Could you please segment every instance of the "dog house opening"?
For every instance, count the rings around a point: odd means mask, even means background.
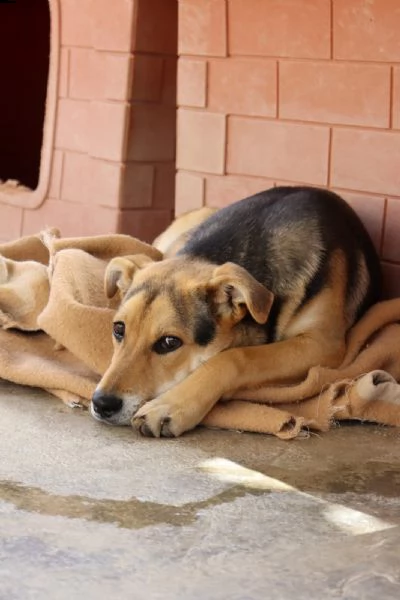
[[[15,3],[0,4],[0,43],[2,92],[0,98],[0,184],[3,192],[5,188],[13,188],[35,190],[39,183],[49,70],[50,50],[50,15],[49,0],[31,0],[22,3],[17,0]]]

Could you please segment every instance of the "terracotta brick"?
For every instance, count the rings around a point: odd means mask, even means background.
[[[277,90],[277,73],[276,62],[257,59],[232,59],[213,60],[209,62],[208,93],[208,107],[212,110],[229,114],[241,114],[251,116],[275,116],[276,112]]]
[[[151,209],[149,210],[126,210],[121,212],[119,222],[119,231],[122,233],[128,234],[138,238],[144,241],[151,242],[172,222],[172,211],[166,210],[157,210]]]
[[[18,238],[21,236],[22,228],[22,222],[23,212],[21,208],[14,206],[6,204],[0,203],[0,240],[10,240]]]
[[[297,0],[234,0],[229,3],[229,54],[236,55],[269,56],[301,58],[330,58],[330,0]]]
[[[120,163],[91,158],[89,164],[88,204],[96,207],[99,205],[114,208],[119,208],[121,204],[122,188],[122,183],[124,171],[124,166]]]
[[[84,213],[84,235],[100,235],[110,233],[115,233],[119,232],[119,217],[120,211],[108,207],[96,206],[94,210],[92,206],[86,206]]]
[[[95,69],[95,58],[96,54],[93,49],[79,48],[73,48],[69,50],[70,56],[70,76],[69,95],[71,98],[84,100],[89,99],[94,99],[96,96],[96,92],[98,87],[94,73]]]
[[[400,61],[400,39],[398,33],[400,29],[400,6],[397,0],[380,0],[376,2],[361,0],[334,0],[334,17],[333,21],[334,31],[334,57],[342,59],[384,61]]]
[[[177,104],[177,57],[168,57],[164,59],[163,77],[162,98],[162,103],[166,106],[170,106],[176,108]]]
[[[175,163],[171,161],[170,163],[161,163],[155,166],[155,179],[153,201],[153,207],[157,209],[165,209],[173,211],[174,210],[175,188],[175,176],[176,172]]]
[[[134,14],[134,3],[130,0],[113,0],[112,7],[109,0],[95,0],[95,5],[90,12],[92,23],[92,44],[94,48],[102,50],[126,52],[130,52],[132,46]]]
[[[148,104],[136,104],[131,106],[131,119],[128,143],[128,160],[153,161],[173,160],[175,156],[175,137],[176,117],[174,108],[160,105]]]
[[[382,265],[384,285],[383,286],[383,294],[384,298],[395,298],[400,297],[400,265],[388,263],[383,262]]]
[[[392,118],[392,126],[397,129],[400,129],[400,67],[394,67],[393,72],[393,95]]]
[[[223,177],[213,176],[206,177],[206,205],[213,207],[223,207],[237,201],[273,187],[273,181],[266,179],[254,177],[249,177],[228,175]]]
[[[180,109],[178,112],[178,121],[177,130],[178,134],[177,143],[177,168],[219,174],[224,174],[226,129],[225,116],[218,114]]]
[[[139,55],[135,55],[133,61],[133,79],[131,88],[131,99],[137,101],[149,101],[156,102],[160,100],[161,96],[163,81],[163,60],[161,56]]]
[[[178,215],[200,208],[204,205],[204,178],[198,175],[196,175],[183,171],[179,171],[176,176],[175,212]]]
[[[207,62],[203,60],[191,60],[182,58],[178,62],[178,81],[177,100],[179,106],[206,107]]]
[[[226,27],[226,4],[225,0],[185,0],[179,3],[179,54],[199,55],[210,56],[226,56],[227,52]]]
[[[84,203],[89,201],[89,194],[88,194],[90,178],[90,157],[86,154],[66,152],[64,157],[63,178],[62,180],[61,195],[62,200],[71,202]]]
[[[128,98],[128,87],[131,64],[131,58],[127,55],[119,55],[106,52],[99,52],[89,49],[74,48],[70,50],[70,80],[69,95],[71,98],[95,100],[117,100],[126,101]]]
[[[90,135],[89,140],[89,153],[94,157],[120,162],[125,158],[126,134],[128,119],[128,105],[123,103],[101,102],[91,102],[90,107],[89,130]]]
[[[154,182],[155,175],[154,173],[155,169],[153,165],[133,163],[129,162],[126,166],[123,185],[123,199],[122,204],[123,208],[148,208],[152,207]]]
[[[115,208],[119,208],[122,165],[91,158],[85,154],[66,153],[65,158],[63,182],[61,196],[64,201],[83,203],[92,207],[101,205]]]
[[[337,190],[333,190],[337,193],[349,203],[359,216],[363,222],[372,239],[377,250],[380,252],[382,237],[382,231],[385,205],[386,199],[381,196],[373,196],[366,194],[360,194]]]
[[[63,46],[73,46],[90,47],[92,44],[92,0],[63,0],[59,3],[61,7],[60,24],[61,22],[61,41]]]
[[[118,223],[118,211],[98,206],[94,210],[93,206],[59,200],[47,200],[42,206],[35,210],[25,210],[23,232],[24,235],[35,233],[46,227],[54,226],[59,228],[63,236],[68,236],[99,235],[105,233],[116,232]]]
[[[58,93],[59,97],[68,97],[69,75],[69,48],[61,48],[60,53],[59,78],[59,88]]]
[[[294,180],[323,185],[327,180],[329,130],[325,127],[295,124],[237,117],[231,117],[228,121],[228,150],[227,169],[228,173]]]
[[[176,0],[144,0],[137,2],[137,25],[135,33],[134,46],[135,51],[177,55],[177,46],[178,4]]]
[[[382,253],[384,259],[400,263],[400,199],[388,199],[387,213],[386,215],[384,233],[383,249]]]
[[[52,163],[50,177],[50,183],[48,193],[49,198],[59,198],[61,193],[61,186],[63,170],[63,152],[55,150],[52,157]]]
[[[68,99],[60,99],[58,105],[56,127],[56,138],[55,143],[56,147],[81,152],[87,152],[89,144],[89,118],[90,106],[88,102]]]
[[[377,127],[387,127],[389,123],[390,99],[390,68],[385,66],[366,64],[362,65],[333,63],[288,61],[281,61],[279,75],[280,87],[279,91],[280,107],[280,117],[292,119]]]
[[[400,132],[381,132],[339,129],[333,131],[332,146],[332,166],[331,185],[341,188],[374,192],[380,194],[399,194],[400,186]]]
[[[130,91],[129,87],[132,64],[132,57],[128,55],[120,55],[103,52],[97,54],[95,76],[96,74],[97,87],[95,99],[116,100],[125,101],[129,99]]]
[[[77,203],[72,203],[60,200],[48,200],[35,210],[25,210],[24,215],[23,234],[27,235],[35,233],[47,227],[56,227],[60,228],[61,234],[65,236],[74,236],[83,235],[84,231],[83,223],[84,219],[84,205]]]

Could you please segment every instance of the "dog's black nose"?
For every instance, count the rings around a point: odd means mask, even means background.
[[[98,414],[101,418],[109,418],[122,409],[123,402],[120,398],[111,394],[107,394],[100,390],[96,390],[92,398],[92,404],[94,412]]]

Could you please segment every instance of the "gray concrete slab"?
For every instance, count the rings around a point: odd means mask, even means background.
[[[128,599],[141,600],[242,600],[400,598],[400,431],[368,425],[344,425],[325,434],[285,443],[269,436],[199,429],[176,440],[154,440],[142,438],[128,428],[112,428],[94,421],[84,411],[69,409],[45,393],[0,382],[0,600]]]

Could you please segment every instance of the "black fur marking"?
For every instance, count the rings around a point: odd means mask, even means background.
[[[156,294],[154,289],[153,291],[149,285],[150,284],[144,284],[140,285],[135,288],[129,290],[123,300],[125,302],[126,302],[136,295],[142,292],[147,293],[150,297],[149,302],[151,302],[154,298]]]
[[[205,346],[209,344],[214,338],[216,334],[216,327],[215,323],[210,316],[206,315],[199,315],[196,319],[194,326],[194,339],[195,343],[201,346]]]
[[[315,274],[306,286],[304,296],[301,302],[296,310],[296,314],[313,298],[327,285],[329,272],[329,266],[328,261],[324,260],[317,270]]]
[[[286,296],[281,284],[287,281],[303,281],[307,286],[302,305],[319,293],[326,283],[329,270],[328,262],[334,251],[341,250],[349,262],[348,290],[357,279],[357,257],[360,252],[365,257],[370,283],[367,289],[361,290],[359,309],[355,318],[359,317],[371,304],[379,299],[381,284],[379,257],[362,223],[354,211],[342,198],[327,190],[305,187],[277,187],[230,205],[216,212],[197,227],[178,254],[182,256],[195,257],[218,265],[230,261],[242,266],[256,279],[277,296]],[[306,280],[307,274],[302,271],[302,266],[314,250],[313,240],[323,239],[323,246],[320,251],[321,265],[311,282]],[[275,338],[275,323],[281,303],[275,302],[266,326],[270,338]],[[311,223],[309,233],[292,225]],[[299,239],[303,245],[303,252],[299,252]]]
[[[267,343],[271,343],[276,341],[276,333],[277,323],[278,317],[282,306],[283,300],[279,297],[275,296],[268,318],[266,325],[264,326],[266,331],[266,339]]]
[[[185,303],[181,293],[177,290],[175,286],[171,285],[172,286],[167,286],[167,294],[170,301],[174,309],[175,314],[180,320],[181,324],[185,326],[188,322],[189,318],[189,314]]]

